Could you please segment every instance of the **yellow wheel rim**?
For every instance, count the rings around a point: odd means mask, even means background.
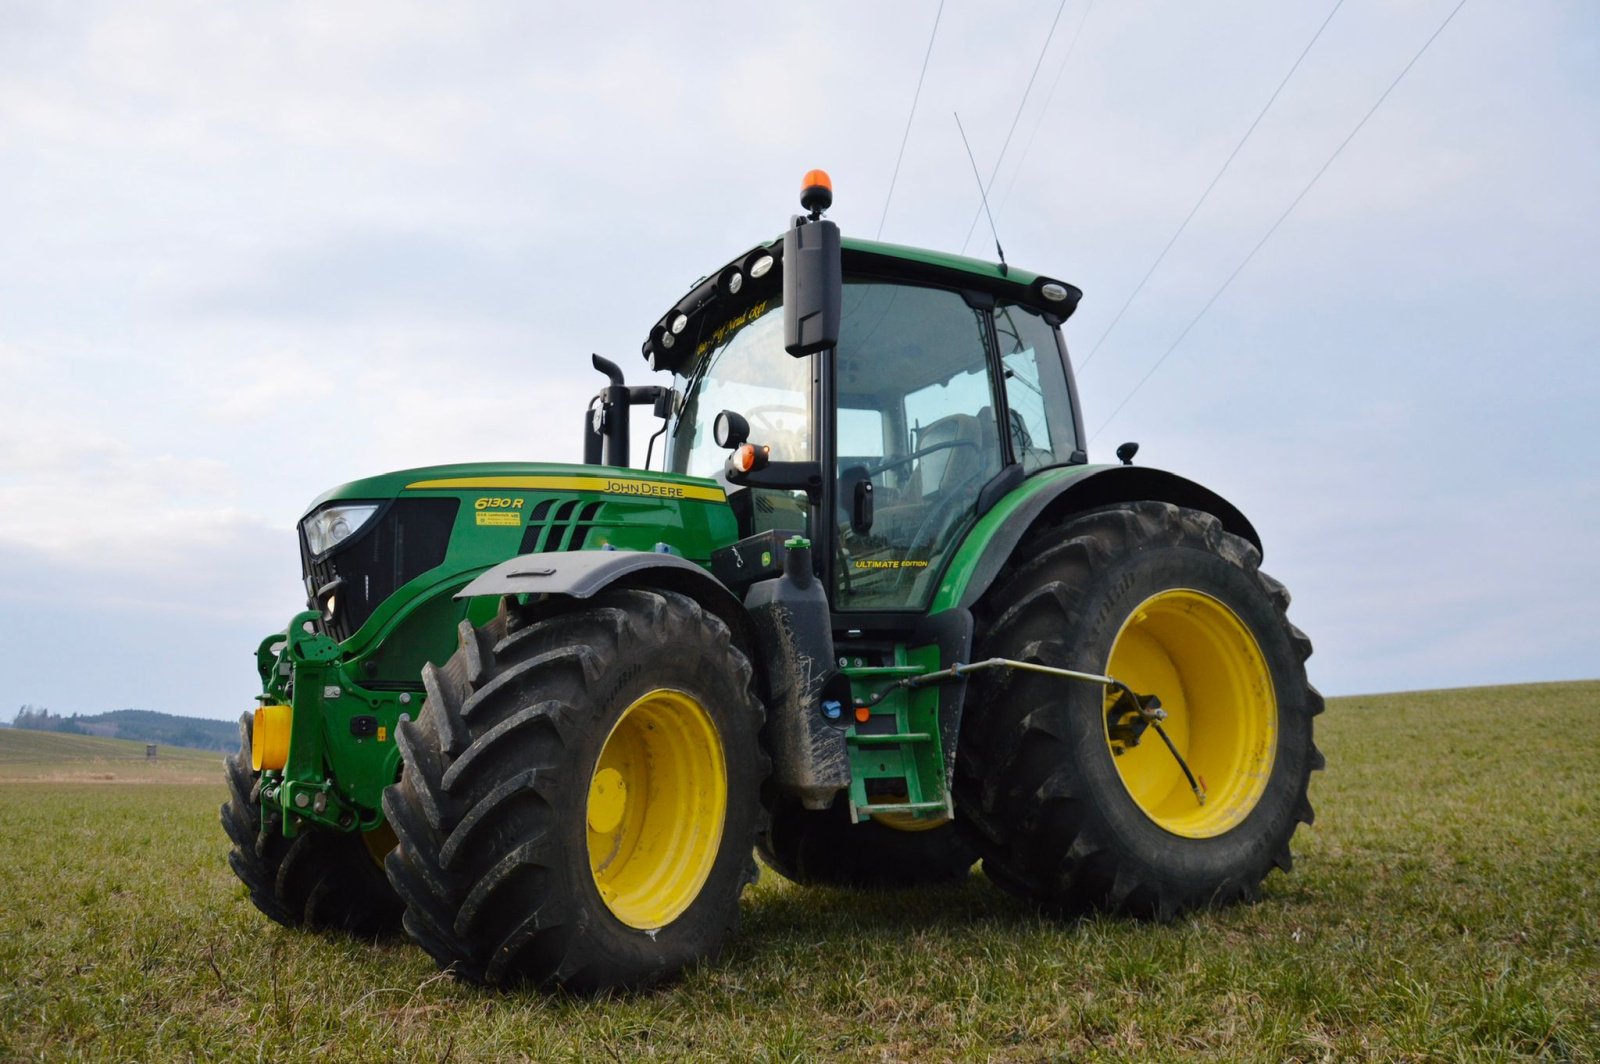
[[[382,869],[387,855],[399,842],[390,824],[384,822],[374,829],[363,833],[363,841],[368,853],[376,865]]]
[[[1105,671],[1141,695],[1156,694],[1168,716],[1162,725],[1207,794],[1201,805],[1174,757],[1152,728],[1145,731],[1137,746],[1127,747],[1105,734],[1121,781],[1139,808],[1163,829],[1186,838],[1209,838],[1224,833],[1248,816],[1264,793],[1274,762],[1277,733],[1277,704],[1270,674],[1257,640],[1233,611],[1215,598],[1194,590],[1174,589],[1156,594],[1140,604],[1123,624],[1112,647]],[[1107,691],[1106,706],[1109,710],[1115,693]]]
[[[602,900],[620,922],[643,931],[661,928],[682,914],[695,900],[711,872],[719,850],[727,806],[727,775],[722,740],[714,722],[697,699],[683,692],[661,689],[645,694],[624,711],[608,735],[591,776],[586,807],[587,842],[592,874]]]
[[[872,821],[893,830],[909,833],[916,833],[931,830],[950,823],[949,816],[927,817],[918,818],[915,814],[907,812],[877,813],[871,814]],[[884,795],[881,800],[887,802],[910,802],[909,795],[904,794]]]

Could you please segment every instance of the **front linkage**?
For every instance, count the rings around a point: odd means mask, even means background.
[[[398,777],[400,755],[393,738],[397,723],[417,714],[422,696],[409,691],[373,691],[355,681],[346,666],[344,649],[318,627],[319,613],[307,611],[295,616],[286,631],[265,638],[257,649],[257,666],[264,686],[252,723],[252,768],[261,772],[259,793],[264,831],[270,823],[280,823],[283,836],[293,839],[306,825],[318,825],[340,831],[374,832],[383,824],[380,806],[383,789]]]

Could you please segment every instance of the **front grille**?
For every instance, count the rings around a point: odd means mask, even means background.
[[[325,625],[328,635],[341,642],[353,635],[383,601],[408,581],[443,563],[460,500],[449,498],[401,498],[389,504],[351,537],[319,560],[312,560],[302,534],[302,562],[314,592],[340,581],[334,594],[337,609]]]
[[[529,513],[526,527],[519,549],[519,554],[542,552],[574,551],[583,549],[595,524],[595,518],[603,503],[599,501],[581,503],[576,499],[562,501],[547,499],[535,505]]]

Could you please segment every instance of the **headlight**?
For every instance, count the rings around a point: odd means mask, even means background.
[[[359,530],[379,508],[377,504],[330,505],[313,514],[304,521],[302,526],[309,549],[315,555],[324,554]]]

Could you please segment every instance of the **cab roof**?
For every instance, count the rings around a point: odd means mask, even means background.
[[[931,250],[844,236],[841,241],[843,271],[846,279],[879,278],[978,290],[1006,302],[1022,304],[1061,322],[1072,315],[1083,293],[1076,286],[1036,273],[983,260]],[[744,308],[781,296],[781,261],[784,240],[781,234],[769,242],[755,246],[700,280],[653,326],[641,349],[653,369],[677,371],[692,361],[705,325],[727,320]],[[754,277],[749,267],[768,255],[774,263],[760,278]],[[1044,294],[1045,285],[1054,285],[1065,291],[1065,298],[1049,299]],[[737,293],[730,292],[729,278],[741,274]],[[681,316],[686,319],[676,332],[670,327]]]

